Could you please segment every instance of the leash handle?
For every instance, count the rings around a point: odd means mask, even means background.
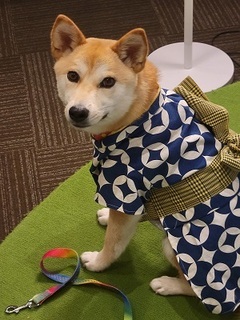
[[[133,320],[132,311],[130,302],[128,298],[121,290],[116,287],[109,284],[104,283],[94,279],[82,279],[78,278],[80,272],[81,266],[80,258],[78,254],[75,250],[67,248],[54,248],[45,253],[42,258],[40,263],[40,267],[43,274],[50,279],[60,284],[53,286],[41,293],[37,294],[25,304],[21,306],[8,306],[5,311],[8,314],[16,313],[17,314],[22,310],[28,308],[39,307],[49,298],[64,287],[68,285],[94,285],[109,289],[117,293],[122,297],[124,304],[124,315],[123,320]],[[52,272],[47,269],[44,264],[45,259],[49,259],[50,258],[60,258],[65,259],[72,258],[76,259],[76,264],[75,269],[71,276],[66,275]]]

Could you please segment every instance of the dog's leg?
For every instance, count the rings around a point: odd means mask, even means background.
[[[155,293],[162,295],[182,295],[195,296],[194,292],[185,278],[178,263],[174,252],[167,237],[163,240],[163,250],[166,256],[169,261],[178,271],[179,277],[173,277],[163,276],[159,278],[153,279],[150,284],[151,288],[155,291]]]
[[[95,271],[101,271],[105,269],[110,266],[113,262],[117,260],[126,248],[134,233],[138,222],[140,220],[140,216],[132,216],[110,209],[109,214],[108,224],[106,232],[104,245],[102,250],[99,252],[86,252],[81,255],[81,259],[84,265],[88,270]]]

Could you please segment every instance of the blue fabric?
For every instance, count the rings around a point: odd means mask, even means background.
[[[194,112],[182,97],[174,92],[162,89],[159,96],[147,112],[138,120],[128,127],[99,141],[93,140],[95,149],[91,171],[97,186],[97,190],[95,200],[104,206],[129,214],[144,214],[144,204],[149,198],[149,189],[154,188],[161,188],[178,182],[200,169],[208,166],[222,147],[209,130],[194,117]],[[223,313],[235,310],[240,303],[240,181],[238,177],[229,187],[220,194],[194,208],[163,218],[161,222],[167,234],[183,272],[197,295],[212,313]]]
[[[128,214],[144,214],[144,204],[149,198],[148,192],[152,188],[160,188],[177,182],[209,164],[221,148],[221,144],[216,140],[206,127],[199,123],[194,116],[194,112],[186,103],[181,96],[171,91],[161,90],[160,94],[151,107],[142,117],[131,125],[120,132],[109,136],[99,141],[93,140],[95,149],[91,171],[97,185],[97,191],[95,200],[104,206],[118,210]]]
[[[240,305],[240,203],[240,174],[231,185],[218,195],[204,203],[181,213],[165,217],[162,221],[164,228],[168,232],[168,237],[173,248],[176,253],[177,258],[183,272],[197,295],[211,312],[216,313],[225,313],[233,311]]]

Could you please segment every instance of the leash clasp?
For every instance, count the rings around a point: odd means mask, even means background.
[[[15,306],[13,305],[9,306],[5,309],[5,313],[10,314],[14,313],[18,314],[21,310],[28,308],[30,309],[34,307],[38,306],[38,305],[34,303],[32,299],[30,299],[27,303],[21,306]]]

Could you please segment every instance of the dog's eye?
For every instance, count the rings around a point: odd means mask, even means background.
[[[100,88],[110,88],[114,86],[116,82],[117,81],[113,78],[111,77],[107,77],[103,79],[100,84]]]
[[[67,77],[70,82],[75,82],[77,83],[79,81],[80,77],[78,73],[74,71],[70,71],[67,73]]]

